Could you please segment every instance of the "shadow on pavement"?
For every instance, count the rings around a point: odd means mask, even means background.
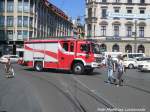
[[[63,74],[71,74],[71,72],[65,70],[57,70],[57,69],[44,69],[43,71],[41,71],[42,74],[43,72],[50,72],[50,73],[63,73]],[[26,71],[39,72],[33,69],[33,68],[24,68],[24,70],[26,70]],[[39,73],[40,73],[40,72]]]
[[[55,73],[68,74],[72,74],[71,71],[64,70],[52,69],[45,69],[40,73],[46,72]],[[97,75],[103,75],[101,73],[94,71],[93,73],[89,74],[81,74],[84,75],[92,76]],[[24,70],[34,72],[39,72],[37,71],[32,68],[24,68]],[[78,74],[73,74],[76,75]]]

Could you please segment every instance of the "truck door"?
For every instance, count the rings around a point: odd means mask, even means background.
[[[59,43],[61,44],[61,48],[59,50],[59,68],[62,69],[69,70],[71,68],[71,64],[74,58],[75,52],[75,42],[73,41],[66,41]]]
[[[94,54],[92,52],[91,48],[91,44],[86,42],[81,42],[79,43],[78,44],[78,48],[77,46],[78,50],[78,54],[77,52],[78,56],[78,58],[79,58],[83,60],[87,63],[90,63],[94,61]]]

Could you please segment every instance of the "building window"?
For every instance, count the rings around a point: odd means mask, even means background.
[[[101,32],[102,36],[106,36],[106,26],[101,26]]]
[[[119,13],[120,9],[120,7],[114,7],[114,11],[115,13]],[[121,18],[115,17],[112,19],[119,19]]]
[[[7,12],[13,12],[14,6],[14,2],[7,2]]]
[[[114,37],[119,37],[119,25],[114,25]]]
[[[102,0],[102,3],[106,3],[108,1],[106,0]]]
[[[143,45],[139,45],[138,48],[138,53],[145,53],[145,47]]]
[[[117,3],[120,3],[120,0],[114,0],[116,4]]]
[[[30,2],[30,12],[33,12],[33,9],[34,1],[32,0]]]
[[[112,51],[113,52],[119,52],[119,45],[115,44],[114,46],[113,44]]]
[[[29,17],[25,16],[23,18],[23,25],[24,27],[28,27],[28,18]]]
[[[22,39],[22,31],[18,30],[20,31],[17,31],[18,39]]]
[[[94,8],[94,17],[96,17],[96,8]]]
[[[23,6],[22,7],[22,2],[19,1],[18,4],[18,12],[22,12]]]
[[[140,9],[140,14],[144,14],[145,12],[145,10],[144,9]]]
[[[106,18],[107,16],[106,12],[107,14],[107,9],[102,9],[102,15],[101,13],[102,17],[102,18]]]
[[[142,26],[140,27],[139,28],[139,37],[144,37],[144,27]]]
[[[91,18],[92,16],[92,8],[89,8],[88,11],[88,18]]]
[[[0,26],[4,26],[4,21],[5,17],[4,16],[0,16]]]
[[[145,4],[145,0],[140,0],[140,4]]]
[[[25,12],[29,12],[30,8],[29,10],[29,3],[28,2],[24,2],[23,5],[23,11]]]
[[[4,1],[0,1],[0,12],[4,12],[5,8],[5,2]]]
[[[33,31],[30,31],[29,33],[29,37],[32,37],[33,35]]]
[[[18,26],[21,27],[22,25],[22,16],[18,16]]]
[[[28,31],[23,31],[23,37],[25,40],[28,36]]]
[[[30,19],[29,24],[31,28],[33,23],[33,18],[31,16]]]
[[[4,39],[5,35],[5,31],[4,30],[0,30],[0,40],[4,40],[5,38]]]
[[[125,52],[128,53],[132,53],[132,46],[131,45],[127,45],[125,48]]]
[[[127,0],[127,3],[132,4],[132,0]]]
[[[91,36],[92,34],[91,35],[92,31],[91,24],[89,24],[87,30],[88,28],[87,36]]]
[[[119,8],[115,8],[114,11],[115,13],[119,13]]]
[[[13,16],[8,16],[7,19],[7,26],[13,26]]]
[[[8,30],[7,33],[8,38],[11,40],[13,39],[13,31],[12,30]]]
[[[127,37],[132,37],[132,27],[131,26],[127,26]]]
[[[127,9],[127,13],[130,14],[132,13],[132,9]]]

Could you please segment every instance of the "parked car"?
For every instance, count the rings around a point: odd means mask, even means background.
[[[145,61],[147,62],[142,63],[139,65],[138,66],[138,70],[143,71],[150,71],[150,61]]]
[[[124,61],[124,65],[125,67],[130,69],[137,68],[137,60],[132,58],[125,58]]]
[[[150,57],[145,57],[141,58],[137,58],[136,61],[137,59],[137,66],[148,61],[150,61]]]
[[[3,55],[0,59],[1,64],[2,63],[7,62],[7,58],[10,58],[11,63],[17,63],[19,59],[20,59],[18,55]]]

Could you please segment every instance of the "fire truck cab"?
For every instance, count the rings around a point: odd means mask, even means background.
[[[30,40],[25,42],[24,47],[24,59],[23,59],[25,64],[30,67],[35,68],[35,70],[40,71],[41,71],[45,68],[60,69],[67,70],[71,70],[73,73],[78,74],[82,74],[85,72],[89,73],[93,72],[94,68],[96,68],[100,66],[101,59],[101,55],[99,47],[99,45],[91,41],[84,40],[70,39],[60,39],[52,40],[49,39],[45,40]]]

